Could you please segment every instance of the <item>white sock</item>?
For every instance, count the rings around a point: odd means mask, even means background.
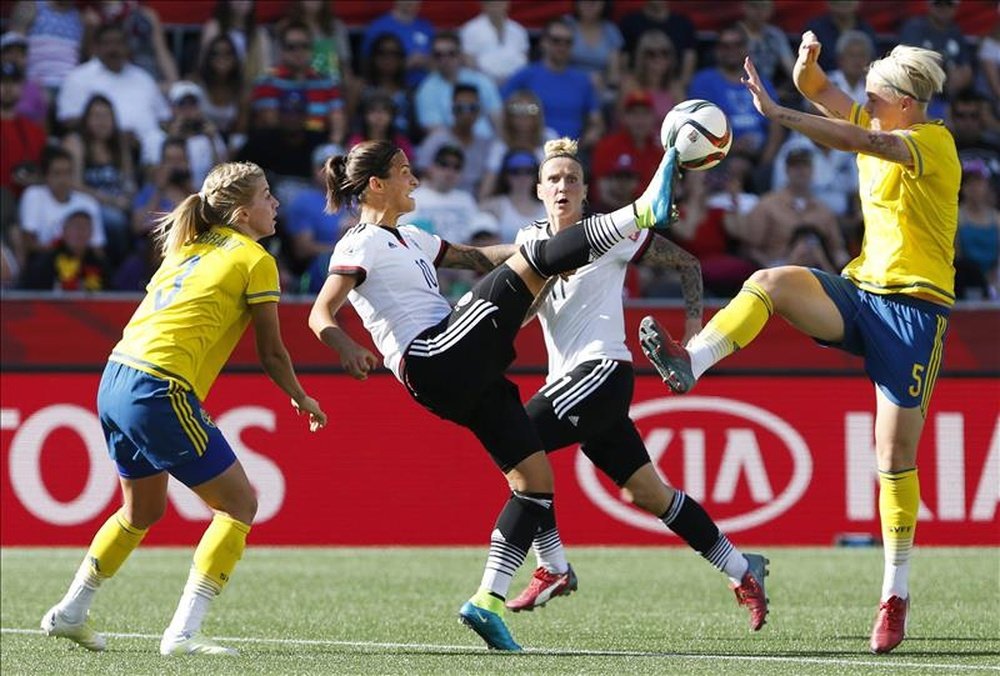
[[[910,563],[908,559],[907,561],[897,564],[890,561],[885,562],[881,601],[885,601],[892,596],[896,596],[903,599],[908,598],[908,578]]]
[[[568,562],[565,555],[565,550],[563,546],[557,529],[554,528],[544,533],[538,533],[532,543],[538,565],[551,573],[561,574],[568,571]]]
[[[79,568],[64,597],[58,605],[60,614],[71,624],[78,624],[85,619],[97,590],[105,579],[94,571],[89,561],[85,560]]]
[[[192,569],[173,617],[165,633],[168,636],[193,635],[199,631],[211,603],[221,590],[217,585],[213,584],[211,580],[194,569]]]
[[[733,545],[725,534],[720,534],[716,544],[708,551],[701,555],[728,576],[731,582],[736,585],[740,584],[744,575],[748,569],[748,563],[740,550]]]

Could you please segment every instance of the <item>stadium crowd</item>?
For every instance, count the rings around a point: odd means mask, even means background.
[[[800,134],[789,135],[757,113],[742,80],[744,59],[749,53],[771,94],[787,105],[804,106],[790,80],[797,36],[771,23],[775,3],[765,0],[742,2],[743,18],[703,43],[680,3],[648,1],[637,11],[612,22],[610,0],[576,0],[571,13],[532,33],[509,17],[509,1],[482,2],[482,13],[454,30],[437,28],[420,16],[420,1],[400,0],[367,27],[347,27],[323,0],[290,0],[279,22],[256,24],[253,0],[220,0],[199,34],[196,55],[174,53],[155,9],[134,0],[21,0],[7,18],[0,44],[0,169],[3,289],[141,292],[160,261],[148,238],[157,218],[198,188],[215,163],[246,159],[264,167],[280,206],[277,236],[270,243],[286,292],[315,293],[323,283],[333,245],[357,217],[348,210],[325,214],[321,170],[326,159],[365,139],[391,139],[406,152],[421,178],[414,211],[404,220],[457,243],[512,242],[520,226],[546,215],[534,190],[544,141],[563,136],[578,138],[590,177],[588,208],[608,212],[631,202],[650,179],[661,157],[659,120],[684,98],[707,98],[725,110],[733,128],[734,142],[727,160],[715,171],[686,173],[681,184],[681,215],[669,235],[700,259],[707,295],[730,298],[755,268],[789,264],[807,265],[835,272],[858,251],[863,233],[855,156],[818,146]],[[956,0],[930,0],[926,14],[903,18],[891,41],[940,51],[949,74],[944,96],[930,105],[930,115],[944,119],[955,137],[963,169],[956,261],[956,291],[960,299],[996,299],[1000,253],[1000,106],[1000,23],[976,45],[955,24]],[[827,12],[805,25],[822,41],[821,65],[844,91],[863,104],[865,68],[887,43],[858,14],[860,2],[829,2]],[[680,297],[679,282],[674,276],[635,269],[625,287],[631,297]],[[474,281],[464,272],[442,277],[448,296],[457,297]]]

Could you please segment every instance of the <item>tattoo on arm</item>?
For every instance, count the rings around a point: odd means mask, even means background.
[[[466,269],[481,273],[489,272],[495,268],[497,263],[491,260],[482,250],[470,246],[451,244],[443,259],[441,266],[447,268]]]
[[[703,313],[703,283],[700,264],[695,257],[674,243],[660,236],[654,236],[653,241],[641,259],[643,264],[662,270],[676,270],[680,276],[681,288],[685,306],[685,314],[687,318],[701,318]]]

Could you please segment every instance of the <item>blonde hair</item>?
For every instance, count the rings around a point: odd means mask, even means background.
[[[565,137],[555,139],[544,142],[544,156],[538,171],[540,180],[543,167],[549,160],[562,157],[575,161],[581,167],[581,173],[583,173],[583,165],[581,160],[578,155],[578,141]]]
[[[889,55],[872,63],[869,68],[869,73],[874,75],[899,94],[908,96],[925,106],[930,101],[934,94],[942,91],[946,77],[941,55],[934,51],[918,47],[899,45],[892,50]]]
[[[205,179],[200,192],[188,196],[170,212],[157,219],[153,236],[163,255],[176,252],[214,225],[231,225],[236,211],[250,203],[259,184],[265,177],[263,170],[256,164],[249,162],[231,162],[217,165],[212,169]]]

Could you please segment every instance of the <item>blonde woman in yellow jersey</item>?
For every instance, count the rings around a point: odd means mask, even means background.
[[[105,640],[87,621],[91,601],[102,582],[114,575],[166,508],[168,477],[173,476],[193,490],[216,514],[196,549],[190,574],[174,616],[160,643],[161,654],[231,654],[236,652],[200,635],[200,627],[212,599],[222,591],[242,555],[257,506],[255,494],[240,462],[201,404],[248,324],[253,323],[257,349],[263,369],[290,398],[296,411],[307,413],[312,431],[326,424],[326,416],[299,383],[280,335],[277,306],[280,293],[276,263],[257,240],[272,234],[278,201],[271,195],[262,170],[252,163],[225,163],[212,169],[201,188],[160,220],[157,236],[165,258],[147,287],[147,295],[131,318],[104,371],[98,394],[98,410],[110,455],[117,465],[124,505],[99,529],[65,597],[45,614],[40,625],[47,635],[68,638],[91,650],[104,650]]]
[[[639,336],[648,357],[675,392],[687,392],[701,374],[724,357],[749,344],[775,312],[818,341],[864,357],[866,372],[876,386],[875,446],[880,479],[880,507],[885,563],[881,598],[869,645],[874,653],[888,653],[903,640],[909,602],[908,572],[919,504],[916,453],[929,401],[939,370],[953,292],[953,257],[961,170],[953,138],[940,120],[928,120],[926,110],[933,93],[941,91],[946,77],[936,52],[901,45],[870,65],[866,81],[867,101],[862,108],[831,84],[816,62],[821,46],[812,32],[804,33],[794,71],[796,86],[824,115],[812,115],[779,106],[767,94],[751,61],[745,61],[745,82],[760,113],[829,147],[857,153],[865,236],[860,255],[846,266],[840,277],[807,268],[789,266],[757,271],[745,284],[738,296],[683,348],[651,320],[644,320]]]

